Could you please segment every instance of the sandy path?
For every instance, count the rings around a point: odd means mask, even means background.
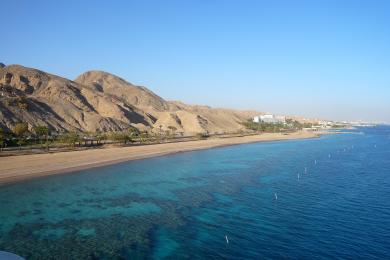
[[[47,154],[26,155],[6,157],[0,157],[0,184],[2,184],[24,180],[36,177],[69,172],[131,160],[146,158],[180,152],[223,146],[255,142],[292,139],[310,138],[317,137],[318,134],[307,132],[298,132],[287,135],[283,135],[278,133],[268,133],[252,136],[225,138],[213,139],[194,141],[128,147],[119,147],[100,149],[95,149],[80,151],[66,152]]]

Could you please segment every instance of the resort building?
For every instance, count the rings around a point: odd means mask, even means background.
[[[256,123],[269,123],[274,124],[281,123],[285,123],[285,117],[283,116],[277,116],[270,114],[266,114],[264,115],[256,116],[253,118],[253,122]]]

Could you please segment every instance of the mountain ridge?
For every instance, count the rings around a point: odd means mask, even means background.
[[[174,129],[185,134],[192,134],[204,132],[233,132],[245,129],[241,123],[259,112],[217,108],[200,105],[189,105],[179,101],[167,101],[146,87],[135,85],[118,76],[105,71],[95,70],[88,71],[78,76],[75,80],[71,80],[33,68],[26,67],[19,65],[0,66],[0,128],[11,130],[17,122],[27,122],[30,128],[40,125],[44,125],[55,131],[89,131],[94,132],[119,131],[131,128],[136,128],[142,131],[157,131]]]

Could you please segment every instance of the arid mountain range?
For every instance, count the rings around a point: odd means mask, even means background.
[[[17,65],[8,65],[0,64],[0,128],[11,130],[16,123],[27,122],[30,128],[44,125],[55,131],[89,131],[94,132],[99,131],[103,132],[125,130],[132,127],[142,130],[152,131],[172,129],[185,134],[227,132],[235,132],[244,128],[241,123],[259,113],[255,111],[240,111],[228,109],[212,108],[207,106],[189,105],[175,101],[166,101],[148,89],[144,87],[134,85],[117,76],[101,71],[89,71],[82,74],[74,80],[67,79],[38,70]]]

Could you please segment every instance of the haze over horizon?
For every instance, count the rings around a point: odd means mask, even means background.
[[[94,69],[103,70],[117,75],[137,85],[144,85],[166,99],[183,101],[188,103],[240,109],[253,109],[266,112],[336,120],[354,120],[377,121],[390,123],[390,40],[390,2],[386,1],[278,1],[269,2],[257,1],[226,1],[144,1],[140,2],[70,1],[63,2],[41,1],[16,1],[3,3],[5,25],[2,32],[4,38],[0,43],[0,62],[7,64],[18,64],[39,69],[71,79],[86,71]]]

